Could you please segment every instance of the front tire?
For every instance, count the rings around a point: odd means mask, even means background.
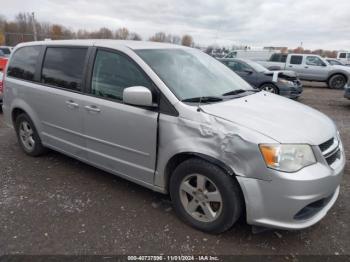
[[[346,84],[347,80],[345,76],[340,74],[335,74],[337,75],[334,75],[329,79],[328,84],[329,88],[334,89],[344,89],[344,88]]]
[[[41,155],[46,152],[46,148],[42,145],[41,140],[35,127],[32,121],[27,114],[23,113],[16,118],[15,123],[15,128],[17,135],[18,140],[21,147],[24,152],[29,155],[35,157]]]
[[[267,83],[263,84],[261,87],[260,85],[260,90],[263,90],[267,92],[275,94],[279,94],[279,90],[277,86],[272,83]]]
[[[231,228],[241,215],[243,207],[243,199],[241,191],[237,181],[226,173],[220,168],[201,159],[193,158],[183,162],[176,168],[171,177],[170,182],[170,194],[176,212],[183,221],[200,230],[210,233],[220,233]]]

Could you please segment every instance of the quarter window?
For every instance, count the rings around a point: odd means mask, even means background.
[[[116,53],[100,50],[98,50],[96,57],[93,71],[91,91],[94,95],[107,98],[114,99],[122,101],[123,97],[123,92],[125,88],[135,86],[143,86],[148,88],[152,91],[152,84],[134,63],[127,58],[123,55]]]
[[[75,91],[82,91],[82,81],[85,61],[87,53],[87,48],[79,48],[57,47],[48,47],[46,53],[43,66],[41,82],[50,85]]]
[[[11,61],[8,68],[8,76],[9,76],[25,80],[34,81],[35,70],[41,48],[41,46],[29,46],[27,47],[23,47],[17,50],[13,55],[11,59]]]
[[[290,63],[290,64],[294,64],[299,65],[297,64],[302,64],[302,62],[303,56],[299,56],[293,55],[295,56],[291,56]]]

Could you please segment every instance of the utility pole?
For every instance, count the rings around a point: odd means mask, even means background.
[[[33,29],[34,41],[35,41],[39,40],[37,38],[37,32],[35,22],[35,14],[36,13],[32,12],[32,25]]]

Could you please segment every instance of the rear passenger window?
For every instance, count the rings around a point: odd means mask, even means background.
[[[50,85],[71,90],[76,91],[82,91],[82,81],[85,62],[86,57],[87,53],[87,48],[73,48],[63,47],[48,47],[45,56],[42,72],[41,82]]]
[[[125,88],[135,86],[141,86],[148,87],[152,92],[152,84],[150,80],[145,76],[135,64],[126,57],[120,54],[101,50],[99,50],[96,55],[94,67],[93,71],[92,82],[91,90],[92,94],[99,96],[113,99],[122,100],[123,98],[123,92]]]
[[[339,58],[346,58],[346,53],[340,53]]]
[[[291,56],[290,63],[290,64],[294,64],[299,65],[297,64],[302,64],[302,62],[303,56]]]
[[[9,67],[7,72],[8,76],[17,78],[25,80],[34,81],[35,70],[41,48],[41,46],[30,46],[26,47],[23,47],[17,50],[13,55],[10,61]]]

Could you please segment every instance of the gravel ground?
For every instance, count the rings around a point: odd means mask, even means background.
[[[20,150],[13,130],[4,126],[2,114],[0,116],[0,254],[175,254],[211,254],[215,255],[234,254],[279,254],[298,255],[305,254],[350,254],[350,231],[349,227],[350,215],[350,169],[346,168],[339,199],[325,218],[315,226],[301,231],[286,231],[274,230],[252,235],[251,227],[241,220],[233,229],[220,235],[209,235],[195,230],[184,224],[176,217],[168,197],[151,191],[55,152],[50,152],[41,158],[32,158],[27,156]],[[350,148],[350,101],[343,98],[343,91],[320,88],[306,88],[299,101],[323,112],[335,120],[340,130],[346,150]]]

